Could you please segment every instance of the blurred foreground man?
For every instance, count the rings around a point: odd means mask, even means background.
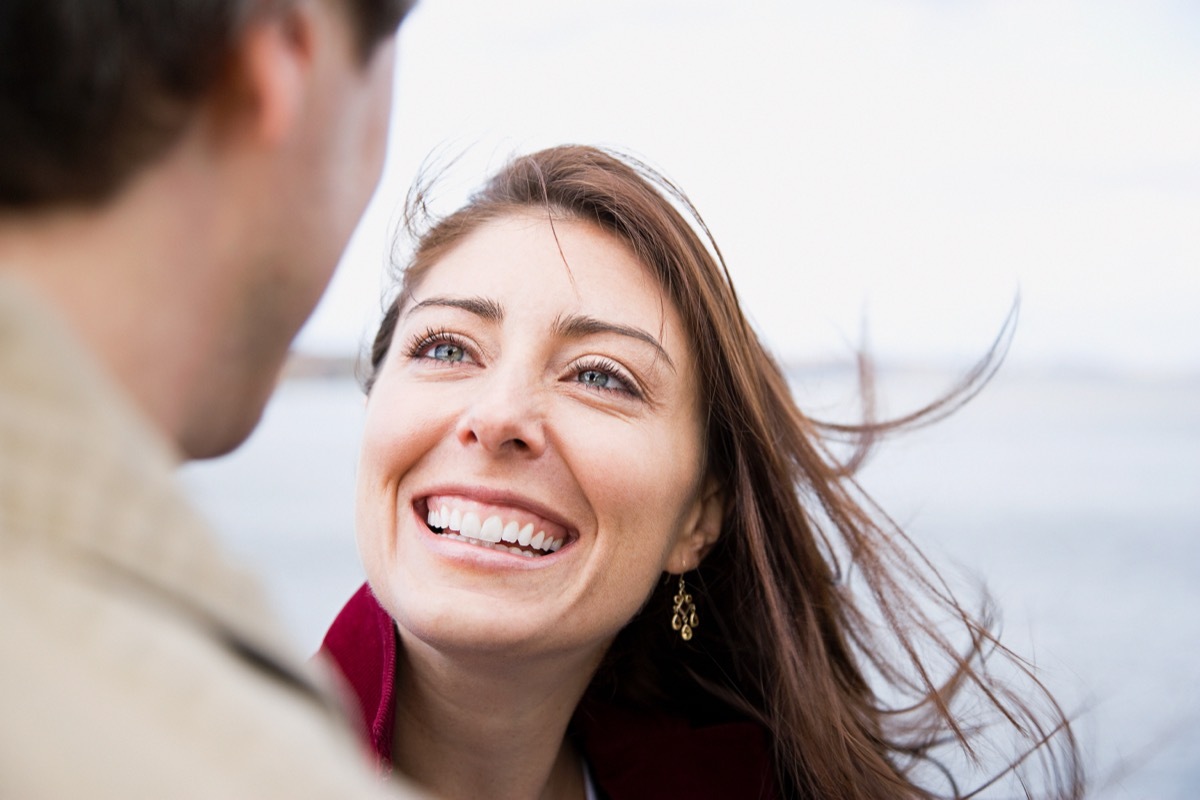
[[[293,337],[320,295],[380,176],[387,136],[395,32],[410,0],[0,0],[0,797],[394,797],[399,790],[380,783],[345,727],[327,687],[284,642],[254,583],[227,563],[177,487],[173,472],[181,459],[216,456],[236,447],[256,425]]]

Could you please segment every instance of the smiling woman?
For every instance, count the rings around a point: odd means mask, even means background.
[[[1032,672],[946,591],[939,578],[856,486],[826,439],[851,436],[865,450],[878,435],[925,417],[851,428],[818,424],[797,409],[779,369],[746,322],[716,246],[685,197],[664,179],[632,159],[585,147],[560,147],[513,160],[461,210],[425,228],[375,340],[357,498],[357,535],[369,582],[335,620],[324,647],[357,692],[368,737],[385,769],[399,769],[445,797],[962,797],[974,788],[941,767],[963,753],[968,767],[1008,737],[1011,749],[997,769],[1048,796],[1077,797],[1083,786],[1070,727]],[[926,411],[933,417],[978,387],[970,382]],[[961,637],[934,622],[950,618]]]
[[[479,225],[410,285],[398,308],[393,343],[371,390],[360,469],[357,530],[374,594],[397,621],[407,653],[419,643],[485,649],[538,662],[571,654],[574,678],[561,688],[578,696],[612,639],[638,610],[661,574],[694,567],[719,531],[720,495],[706,488],[700,392],[680,315],[627,246],[592,222],[515,211]]]

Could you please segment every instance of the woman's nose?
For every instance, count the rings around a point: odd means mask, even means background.
[[[468,446],[475,444],[496,455],[507,453],[535,457],[544,452],[546,439],[540,399],[536,388],[531,382],[522,380],[512,375],[497,375],[477,386],[479,391],[460,417],[456,427],[456,434],[461,444]]]

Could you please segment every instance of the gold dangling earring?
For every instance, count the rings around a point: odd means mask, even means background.
[[[671,625],[673,630],[678,631],[683,641],[690,641],[693,637],[694,630],[698,625],[698,617],[692,595],[687,593],[684,576],[680,574],[678,593],[674,597],[674,607]]]

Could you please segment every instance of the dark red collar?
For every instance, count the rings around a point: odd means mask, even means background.
[[[767,737],[761,726],[747,721],[694,727],[680,717],[636,711],[596,702],[584,702],[571,722],[598,789],[611,800],[652,797],[659,798],[777,798]],[[398,644],[392,620],[365,584],[347,603],[327,633],[321,650],[337,667],[353,691],[361,714],[362,730],[376,754],[381,770],[390,770],[395,702],[394,681]]]
[[[358,708],[362,728],[383,770],[390,771],[395,701],[394,684],[397,650],[396,634],[393,621],[371,593],[368,585],[364,584],[345,605],[327,632],[320,652],[331,659],[353,692]]]

